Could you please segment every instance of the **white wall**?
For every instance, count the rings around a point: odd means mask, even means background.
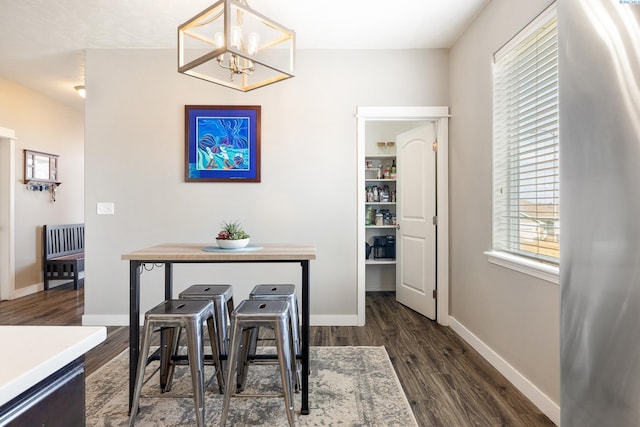
[[[360,105],[448,105],[448,50],[375,51],[298,51],[296,78],[244,94],[177,73],[176,54],[173,50],[88,50],[86,58],[86,205],[86,252],[85,323],[128,324],[128,264],[119,257],[124,252],[165,242],[212,242],[222,220],[240,220],[256,242],[309,242],[317,244],[317,259],[311,263],[312,324],[356,324],[356,129],[355,108]],[[184,183],[184,105],[262,105],[262,183]],[[299,267],[255,265],[250,267],[177,265],[173,288],[176,292],[197,281],[233,284],[236,298],[244,298],[254,283],[274,281],[299,282]],[[142,311],[162,300],[162,269],[142,274]],[[95,211],[97,202],[115,202],[115,216],[96,216]]]
[[[14,130],[16,134],[15,159],[15,269],[16,273],[15,284],[16,291],[14,297],[25,295],[42,289],[41,264],[41,228],[43,224],[83,223],[84,211],[84,174],[83,163],[84,151],[83,142],[84,138],[83,113],[53,100],[18,84],[0,79],[0,126]],[[39,151],[59,155],[59,177],[63,184],[58,189],[56,202],[51,204],[49,193],[28,191],[23,183],[24,165],[24,149]]]
[[[536,395],[533,402],[555,414],[551,417],[559,419],[560,386],[559,355],[559,313],[560,301],[559,286],[489,263],[483,252],[491,248],[492,210],[492,113],[491,76],[492,54],[512,37],[551,2],[547,0],[532,0],[525,2],[516,2],[509,0],[493,0],[482,12],[450,50],[450,156],[451,284],[451,313],[455,320],[454,329],[464,334],[497,360],[517,375],[526,388]]]

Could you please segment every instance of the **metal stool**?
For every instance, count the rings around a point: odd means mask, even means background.
[[[234,375],[239,364],[246,364],[249,358],[248,345],[251,331],[257,328],[267,326],[273,328],[275,332],[275,342],[288,422],[291,427],[295,426],[294,413],[293,373],[295,369],[295,352],[291,336],[291,325],[289,302],[281,300],[243,300],[232,314],[231,335],[231,345],[229,357],[229,367],[220,422],[220,426],[225,426],[231,397],[234,391],[232,386]]]
[[[203,322],[207,322],[209,337],[213,354],[217,354],[217,341],[214,333],[213,316],[213,302],[204,300],[168,300],[151,309],[145,314],[144,331],[141,352],[139,359],[135,388],[129,420],[129,426],[133,426],[137,415],[142,387],[144,382],[144,373],[149,353],[153,328],[159,328],[164,331],[168,327],[170,331],[169,346],[170,354],[175,354],[178,347],[178,334],[175,329],[185,328],[186,332],[188,357],[191,373],[194,394],[195,412],[197,426],[204,426],[204,389],[203,342],[202,338]],[[171,364],[169,378],[173,375],[174,364]],[[167,389],[171,381],[167,382]]]
[[[217,347],[219,351],[219,355],[213,355],[214,365],[221,368],[218,372],[218,383],[220,387],[220,393],[223,393],[225,358],[227,360],[229,341],[230,314],[234,309],[232,286],[227,284],[197,284],[191,286],[179,294],[179,299],[192,300],[211,300],[213,304],[214,318],[214,325],[217,338]]]
[[[292,323],[292,337],[296,354],[301,356],[302,352],[302,346],[298,311],[298,307],[295,284],[260,284],[255,286],[249,295],[249,299],[260,300],[271,299],[288,301],[290,305],[290,316]],[[301,385],[301,361],[296,358],[296,366],[295,389],[300,391]],[[258,335],[257,330],[252,334],[249,346],[249,351],[254,354],[257,344]]]

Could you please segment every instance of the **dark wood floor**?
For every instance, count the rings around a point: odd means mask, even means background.
[[[311,327],[311,346],[385,346],[420,426],[444,426],[448,427],[477,426],[551,426],[555,425],[477,353],[448,328],[442,327],[396,302],[392,292],[376,292],[367,294],[366,307],[367,326],[361,327]],[[84,290],[75,291],[69,284],[11,301],[0,301],[0,325],[80,325],[84,307]],[[87,354],[86,368],[88,375],[128,347],[128,327],[108,327],[108,340]]]

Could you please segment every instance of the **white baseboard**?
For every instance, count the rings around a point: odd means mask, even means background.
[[[365,292],[387,292],[394,291],[396,290],[395,285],[395,283],[391,284],[385,283],[387,284],[384,284],[370,285],[366,287]]]
[[[85,315],[82,316],[82,326],[129,326],[129,315]],[[310,321],[312,326],[357,326],[357,315],[312,315]],[[144,319],[142,314],[140,324],[142,327]]]
[[[43,286],[42,282],[18,289],[14,289],[11,295],[11,299],[15,299],[36,293],[43,290]]]
[[[29,286],[21,288],[15,289],[12,292],[10,299],[15,299],[33,294],[44,290],[43,282],[39,282]],[[52,289],[63,284],[69,283],[71,280],[50,280],[50,289]]]
[[[552,400],[535,385],[486,344],[453,317],[450,316],[450,328],[455,332],[477,351],[494,367],[503,375],[535,405],[557,425],[560,426],[560,406]]]

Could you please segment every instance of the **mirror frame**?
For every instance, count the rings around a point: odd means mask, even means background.
[[[58,160],[59,156],[57,155],[25,149],[24,152],[24,184],[28,183],[32,181],[43,182],[59,183],[58,178]],[[48,178],[38,178],[35,176],[36,168],[36,158],[42,158],[47,160],[45,161],[41,160],[41,164],[47,164],[47,174]]]

